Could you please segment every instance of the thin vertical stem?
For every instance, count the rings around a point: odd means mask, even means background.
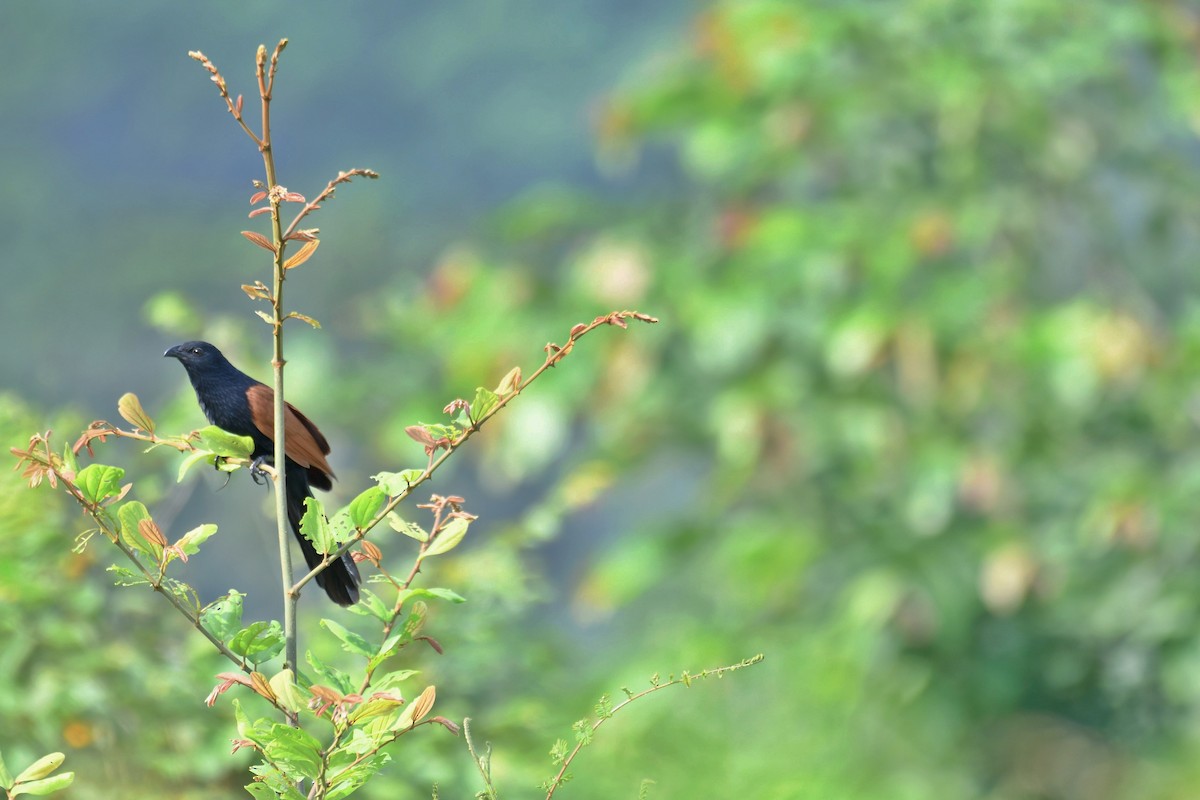
[[[278,190],[270,128],[270,105],[275,67],[286,40],[281,40],[271,61],[271,70],[269,78],[266,69],[266,48],[260,45],[256,61],[262,112],[262,126],[260,144],[266,176],[268,198],[270,204],[273,242],[275,249],[273,271],[274,275],[272,304],[274,405],[273,414],[275,461],[274,465],[275,507],[283,592],[285,647],[285,669],[297,670],[298,660],[298,642],[296,614],[298,593],[292,591],[292,570],[289,525],[287,507],[285,416],[283,330],[283,296],[285,244],[280,215],[281,194]]]

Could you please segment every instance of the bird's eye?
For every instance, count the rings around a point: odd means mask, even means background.
[[[202,351],[201,348],[197,347],[192,347],[194,348],[191,348],[190,352],[195,355],[200,355]]]

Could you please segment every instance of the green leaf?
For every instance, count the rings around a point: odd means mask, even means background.
[[[162,558],[162,547],[146,538],[138,527],[143,520],[150,520],[151,517],[145,505],[138,501],[130,501],[121,505],[117,512],[121,538],[130,547],[148,556],[156,563]]]
[[[151,582],[146,579],[143,575],[128,568],[114,564],[108,567],[106,571],[114,575],[114,585],[121,586],[132,586],[147,585]]]
[[[66,756],[60,752],[53,752],[40,758],[20,773],[16,778],[17,783],[37,780],[48,776],[61,766]]]
[[[120,493],[120,482],[125,474],[125,470],[118,467],[99,464],[91,464],[79,472],[76,477],[76,482],[85,499],[93,504],[97,504],[107,498]]]
[[[319,774],[321,765],[320,742],[306,731],[276,722],[272,727],[262,743],[266,755],[292,778],[314,778]]]
[[[354,691],[350,678],[345,672],[325,664],[310,651],[306,651],[306,660],[312,668],[323,680],[326,684],[344,694],[348,694]]]
[[[181,482],[189,470],[197,463],[201,461],[206,461],[211,464],[215,458],[215,454],[208,450],[201,449],[193,452],[184,458],[180,465],[177,475],[177,483]]]
[[[236,654],[244,657],[257,664],[268,660],[276,655],[284,648],[285,640],[281,625],[276,621],[258,621],[236,633],[229,643],[229,648]]]
[[[375,654],[375,650],[364,637],[352,631],[329,619],[322,619],[320,624],[324,627],[341,641],[344,649],[348,652],[370,658]]]
[[[326,554],[337,548],[330,525],[323,512],[322,504],[314,497],[309,497],[304,500],[306,510],[300,522],[301,533],[311,542],[319,553]]]
[[[346,609],[353,613],[363,616],[372,616],[385,623],[391,619],[391,609],[374,593],[364,588],[360,593],[360,602]]]
[[[405,669],[386,672],[382,677],[374,678],[372,684],[376,691],[387,691],[414,676],[420,674],[419,670]]]
[[[26,783],[19,782],[9,791],[14,797],[22,794],[42,796],[50,794],[66,788],[73,783],[75,772],[65,772],[51,777]]]
[[[265,783],[261,782],[254,782],[244,786],[247,792],[256,800],[277,800],[278,795]]]
[[[264,762],[250,767],[250,772],[260,777],[262,782],[273,794],[277,800],[305,800],[305,796],[296,789],[295,783],[299,780],[299,776],[285,773],[268,762]]]
[[[249,719],[241,705],[239,699],[235,698],[232,701],[234,712],[236,726],[239,737],[253,740],[257,742],[252,735],[253,729]]]
[[[390,697],[385,695],[373,697],[360,705],[349,715],[349,719],[352,724],[357,724],[369,719],[390,714],[399,710],[404,703],[400,697]]]
[[[232,589],[227,595],[208,605],[201,613],[201,622],[207,630],[224,643],[239,630],[243,612],[245,595]]]
[[[411,484],[416,483],[424,473],[424,469],[415,468],[396,472],[381,472],[371,476],[389,497],[394,497],[404,494],[408,491]]]
[[[174,545],[180,549],[187,555],[193,555],[199,551],[199,545],[216,533],[218,525],[213,524],[202,524],[184,534]]]
[[[415,589],[408,589],[401,593],[401,602],[403,603],[414,598],[433,598],[445,600],[454,603],[463,603],[467,600],[452,590],[445,588],[417,588]]]
[[[445,439],[454,440],[462,433],[462,429],[458,426],[450,424],[440,423],[420,423],[418,427],[435,440]]]
[[[228,432],[214,425],[209,425],[197,431],[198,440],[201,447],[221,456],[249,459],[254,449],[254,443],[252,438],[248,436],[239,436]]]
[[[420,542],[426,542],[429,538],[429,534],[418,524],[406,521],[394,512],[390,512],[385,518],[389,525],[394,530],[412,538]]]
[[[64,449],[63,456],[63,464],[66,471],[73,473],[79,473],[79,467],[77,457],[71,445],[67,444]]]
[[[372,738],[366,735],[361,728],[356,728],[354,737],[348,745],[331,754],[331,766],[328,771],[330,788],[325,795],[326,800],[340,800],[358,790],[385,765],[391,761],[391,757],[386,753],[381,752],[356,762],[355,754],[364,756],[377,745]],[[337,759],[337,767],[332,763]]]
[[[438,555],[448,552],[458,546],[465,536],[469,525],[469,520],[462,517],[455,517],[447,522],[443,529],[439,532],[425,551],[421,554],[420,558]]]
[[[280,704],[289,711],[297,712],[306,707],[308,699],[307,693],[303,692],[294,680],[294,673],[289,669],[284,669],[268,680],[269,684],[274,692]]]
[[[0,751],[0,788],[9,789],[14,782],[14,780],[3,760],[2,753]]]
[[[358,528],[365,527],[374,517],[387,500],[387,496],[381,488],[376,486],[369,488],[361,493],[353,500],[343,510],[348,512],[349,517],[353,525]]]
[[[483,387],[477,387],[476,393],[473,401],[471,404],[471,419],[472,423],[477,423],[498,404],[500,398],[496,393]]]
[[[333,517],[329,519],[328,525],[331,538],[335,544],[340,546],[350,539],[355,535],[356,530],[349,513],[345,508],[335,513]]]
[[[392,634],[384,643],[379,653],[369,659],[367,666],[367,671],[372,672],[382,664],[397,653],[402,647],[409,643],[412,637],[402,634]]]

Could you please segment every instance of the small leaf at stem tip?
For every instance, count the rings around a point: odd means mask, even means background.
[[[248,218],[252,218],[271,211],[271,207],[263,207],[253,210],[248,214]]]
[[[260,190],[251,196],[249,203],[252,206],[257,204],[266,198],[267,194],[266,192]]]
[[[257,310],[255,313],[266,323],[273,326],[275,323],[273,317],[269,314],[261,310]]]
[[[574,338],[584,331],[587,327],[587,325],[583,323],[578,323],[571,328],[570,333],[570,337]]]
[[[274,246],[271,241],[261,234],[253,231],[242,231],[241,235],[251,242],[274,254],[276,251]]]
[[[295,192],[289,192],[284,194],[282,198],[284,202],[303,203],[307,201],[302,194]]]
[[[311,229],[302,229],[298,230],[287,237],[288,240],[311,241],[315,240],[319,235],[320,228],[313,228]]]
[[[443,414],[453,414],[464,409],[469,415],[470,405],[465,399],[457,398],[446,405],[443,409]]]
[[[305,242],[296,254],[286,260],[284,264],[284,269],[287,270],[299,266],[307,261],[315,252],[319,246],[320,240],[315,238]]]
[[[117,406],[120,415],[131,424],[151,434],[154,434],[155,424],[141,406],[139,398],[133,392],[126,392],[119,400]]]
[[[243,97],[240,93],[236,99],[235,108],[237,113],[240,117],[243,109]]]

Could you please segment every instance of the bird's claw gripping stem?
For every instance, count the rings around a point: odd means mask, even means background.
[[[267,474],[262,465],[268,461],[267,456],[261,456],[254,459],[251,464],[249,470],[251,476],[256,485],[263,485],[264,480],[267,479]]]

